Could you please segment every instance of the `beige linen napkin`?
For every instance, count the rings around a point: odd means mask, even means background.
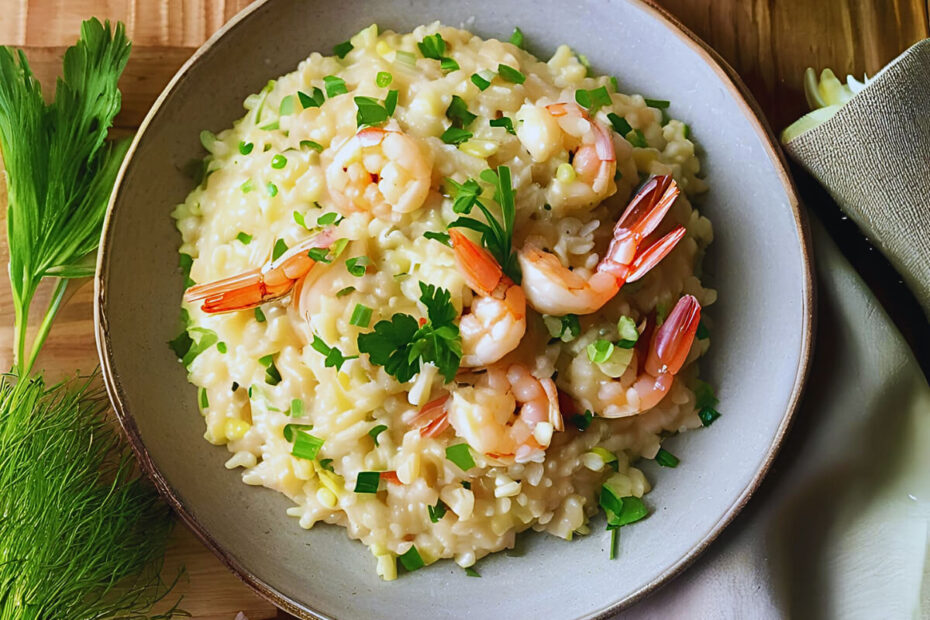
[[[825,187],[840,206],[887,257],[902,276],[930,318],[930,38],[914,45],[884,69],[830,118],[787,142],[786,151]]]

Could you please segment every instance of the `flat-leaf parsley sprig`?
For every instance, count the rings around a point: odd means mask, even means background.
[[[449,228],[456,227],[467,228],[480,233],[482,243],[499,263],[505,273],[518,284],[522,281],[522,276],[516,254],[512,247],[515,217],[515,191],[512,186],[510,168],[502,165],[495,170],[489,169],[484,171],[479,175],[480,179],[494,188],[494,199],[500,207],[501,219],[496,218],[480,198],[482,191],[480,183],[474,179],[469,179],[460,184],[448,179],[455,191],[453,199],[453,211],[464,215],[449,224]],[[481,210],[485,218],[484,222],[473,217],[464,217],[470,214],[475,206]]]
[[[458,314],[451,301],[451,295],[448,290],[420,282],[420,300],[427,309],[428,320],[419,321],[413,316],[398,312],[388,320],[382,320],[375,324],[374,331],[360,334],[357,339],[358,350],[362,353],[367,353],[371,362],[384,367],[385,371],[402,383],[409,381],[419,372],[422,363],[433,363],[448,383],[452,381],[460,365],[462,354],[462,346],[459,328],[454,322]]]

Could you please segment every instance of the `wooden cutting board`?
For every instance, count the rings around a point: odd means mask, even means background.
[[[924,0],[783,0],[777,3],[765,0],[659,0],[670,12],[721,53],[749,85],[777,131],[805,112],[802,73],[809,64],[833,68],[838,75],[873,73],[914,42],[930,35],[930,2]],[[247,4],[250,0],[0,0],[0,44],[24,48],[40,81],[51,91],[64,49],[75,41],[81,20],[91,16],[124,22],[135,45],[122,81],[123,107],[116,124],[123,134],[135,128],[172,75],[200,44]],[[275,607],[256,596],[181,525],[175,533],[166,562],[166,576],[173,577],[181,565],[187,569],[175,593],[184,597],[181,606],[197,618],[233,619],[240,610],[252,620],[276,618]],[[97,364],[92,321],[92,286],[83,286],[60,313],[38,364],[52,376],[91,371]],[[0,369],[11,366],[13,311],[9,288],[4,279],[0,286]],[[5,187],[0,183],[0,228],[5,229]],[[0,263],[7,263],[5,236],[0,242]],[[46,299],[38,299],[34,307],[41,309]]]

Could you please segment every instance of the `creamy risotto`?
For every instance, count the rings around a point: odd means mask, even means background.
[[[642,497],[651,487],[635,462],[648,458],[673,467],[678,459],[659,447],[664,436],[713,421],[713,394],[697,378],[696,361],[710,346],[699,312],[716,298],[698,279],[700,258],[712,237],[711,224],[688,201],[705,189],[688,126],[667,116],[668,103],[620,93],[617,79],[591,75],[585,60],[564,45],[545,63],[523,50],[519,30],[509,42],[482,39],[463,30],[433,24],[404,35],[367,27],[326,57],[316,53],[245,101],[246,116],[217,135],[202,133],[207,155],[203,181],[173,213],[183,240],[180,250],[189,279],[184,305],[187,329],[173,344],[198,389],[206,440],[230,451],[226,467],[241,469],[243,482],[280,491],[294,503],[287,513],[308,530],[320,521],[340,525],[370,548],[383,579],[396,578],[398,561],[408,571],[447,557],[467,568],[488,553],[514,546],[515,534],[530,528],[568,539],[575,535],[602,535],[612,550],[612,534],[591,534],[587,520],[602,510],[612,532],[649,514]]]

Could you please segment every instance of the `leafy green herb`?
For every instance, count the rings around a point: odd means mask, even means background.
[[[289,415],[292,417],[300,417],[304,414],[303,406],[303,402],[300,398],[292,399],[291,404],[289,410]]]
[[[447,290],[420,282],[421,295],[420,300],[427,308],[428,320],[421,326],[415,317],[400,313],[394,314],[390,320],[382,320],[375,324],[374,331],[357,335],[358,351],[369,354],[371,363],[383,366],[386,372],[402,383],[409,381],[419,371],[421,363],[430,362],[437,366],[447,382],[453,379],[461,361],[461,338],[458,327],[453,321],[458,315],[451,301],[451,294]]]
[[[299,102],[304,109],[321,107],[325,101],[325,97],[322,90],[314,86],[312,94],[308,94],[301,91],[297,93]]]
[[[444,143],[452,145],[458,145],[470,139],[473,135],[471,132],[451,126],[439,137]]]
[[[272,256],[272,260],[274,261],[281,257],[288,249],[286,242],[282,239],[277,239],[273,247]]]
[[[292,448],[291,454],[297,458],[308,460],[314,460],[325,441],[302,430],[297,430],[295,435],[294,444]]]
[[[525,75],[516,69],[507,65],[499,64],[498,67],[498,73],[502,79],[515,84],[523,84],[525,81]]]
[[[345,264],[348,272],[355,277],[361,277],[365,275],[367,267],[372,264],[371,259],[366,256],[360,256],[347,259]]]
[[[345,238],[340,238],[333,242],[330,249],[331,255],[334,259],[343,253],[349,242],[349,239]]]
[[[591,90],[580,89],[576,91],[575,96],[576,103],[589,110],[589,113],[593,115],[602,107],[608,107],[612,105],[611,99],[606,87],[602,86]]]
[[[440,60],[442,70],[446,72],[459,69],[459,65],[451,58],[445,56],[447,45],[439,33],[426,36],[423,40],[417,43],[419,49],[422,55],[426,58]]]
[[[605,483],[602,487],[600,495],[600,504],[607,514],[608,530],[636,522],[648,515],[648,511],[640,498],[633,496],[619,497],[609,484]]]
[[[662,109],[666,109],[670,106],[670,102],[666,100],[661,100],[645,98],[644,101],[647,106],[653,108]]]
[[[543,315],[543,321],[552,338],[556,338],[564,342],[570,342],[574,340],[579,336],[581,331],[580,322],[578,316],[573,314],[569,314],[560,317]]]
[[[318,143],[314,141],[308,140],[301,140],[299,144],[302,148],[308,148],[314,150],[318,152],[323,152],[323,146]]]
[[[333,460],[334,459],[329,458],[323,459],[319,461],[320,466],[325,470],[332,472],[334,472],[334,468],[332,464]]]
[[[240,185],[240,190],[244,193],[249,193],[254,189],[254,185],[253,181],[250,177]]]
[[[398,101],[398,91],[393,89],[388,92],[385,98],[385,103],[384,105],[385,109],[389,115],[393,115]]]
[[[440,65],[441,69],[445,72],[449,72],[461,69],[457,62],[453,59],[449,57],[443,57],[440,61]]]
[[[660,448],[657,453],[654,460],[661,466],[666,467],[673,468],[677,467],[680,461],[676,456],[662,448]]]
[[[376,85],[379,87],[385,87],[389,86],[392,82],[393,78],[392,74],[388,72],[381,71],[376,74]]]
[[[384,123],[390,118],[391,114],[377,99],[370,97],[360,97],[353,97],[357,108],[356,122],[359,128],[367,126],[377,126]]]
[[[607,115],[608,119],[611,123],[613,129],[620,135],[624,137],[632,131],[632,128],[626,119],[612,112]]]
[[[380,472],[374,471],[367,471],[363,472],[359,472],[356,480],[356,484],[354,490],[355,493],[363,493],[372,494],[377,493],[380,481]]]
[[[453,210],[458,213],[469,214],[474,206],[478,206],[485,216],[485,223],[470,217],[460,217],[449,224],[449,228],[456,227],[463,227],[479,232],[483,244],[499,263],[506,274],[518,284],[522,279],[516,253],[513,249],[512,244],[515,216],[515,194],[511,182],[510,169],[506,166],[500,166],[495,170],[487,169],[480,174],[481,180],[495,187],[494,199],[501,208],[501,221],[497,220],[479,198],[482,190],[476,180],[470,179],[461,185],[448,178],[455,191]]]
[[[195,284],[193,280],[189,277],[193,262],[193,258],[189,255],[182,253],[179,256],[179,267],[185,278],[185,286],[189,287]]]
[[[492,83],[477,73],[470,75],[470,80],[482,91],[486,90]]]
[[[388,429],[387,425],[380,424],[369,430],[368,435],[372,438],[375,445],[378,446],[380,445],[378,437],[384,431]]]
[[[279,116],[285,116],[294,114],[295,110],[295,97],[292,95],[287,95],[283,97],[279,107]]]
[[[226,343],[221,341],[217,343],[217,350],[222,354],[226,354],[228,349]]]
[[[333,54],[342,59],[355,47],[349,41],[345,41],[334,46],[333,50]]]
[[[267,182],[266,185],[266,191],[270,197],[275,197],[278,193],[278,188],[273,182]]]
[[[368,328],[370,323],[373,309],[362,304],[356,304],[350,320],[350,325]]]
[[[470,448],[466,442],[447,447],[445,451],[447,459],[457,465],[461,470],[466,471],[470,469],[476,465],[472,456],[471,457]]]
[[[522,31],[519,27],[515,27],[509,40],[515,46],[522,49],[524,45],[524,35]]]
[[[253,151],[254,145],[253,143],[249,142],[240,141],[238,147],[239,152],[243,155],[247,155]]]
[[[608,340],[598,339],[588,345],[586,349],[589,360],[595,363],[604,363],[610,358],[614,350],[614,344]]]
[[[575,53],[578,60],[581,65],[585,68],[586,72],[586,77],[590,77],[593,73],[591,65],[587,56],[576,51]]]
[[[308,257],[317,262],[327,264],[332,263],[332,258],[330,258],[330,250],[326,248],[318,247],[316,248],[311,248],[307,253]]]
[[[405,569],[410,572],[417,570],[426,565],[415,546],[411,546],[411,548],[406,552],[398,557],[398,558]]]
[[[287,158],[282,154],[277,154],[272,158],[271,165],[272,169],[282,169],[286,166],[287,162]]]
[[[189,344],[188,348],[180,358],[182,363],[185,367],[189,367],[195,358],[202,353],[218,342],[218,337],[216,333],[210,329],[197,327],[192,327],[187,330],[188,337],[186,340]],[[180,349],[174,345],[181,338],[180,336],[170,343],[172,347],[177,353]]]
[[[468,567],[464,569],[466,576],[471,577],[476,577],[480,578],[482,576],[472,567]]]
[[[265,382],[270,385],[274,386],[281,382],[282,378],[274,362],[274,354],[270,354],[259,358],[258,363],[265,367]]]
[[[338,95],[348,93],[348,90],[343,79],[330,75],[323,78],[326,95],[331,98]]]
[[[330,347],[318,336],[314,334],[314,338],[311,344],[312,348],[325,356],[324,367],[335,367],[338,371],[346,361],[358,358],[358,355],[350,356],[346,356],[336,347]]]
[[[237,234],[236,239],[245,245],[249,244],[253,238],[252,236],[244,232],[240,232]]]
[[[329,212],[322,215],[317,218],[317,226],[324,226],[337,225],[345,219],[339,213],[335,212]]]
[[[428,514],[431,522],[435,523],[442,519],[447,512],[447,508],[445,504],[441,500],[437,500],[436,506],[427,506]]]
[[[201,387],[198,391],[200,409],[205,410],[209,408],[209,402],[207,393],[205,388]]]
[[[609,79],[609,80],[612,86],[613,91],[616,93],[620,92],[619,91],[619,86],[617,78],[613,76],[612,75]]]
[[[311,228],[306,225],[306,220],[304,215],[298,211],[295,210],[293,213],[293,218],[296,223],[302,227],[309,230]]]
[[[589,410],[585,410],[584,414],[576,414],[571,417],[570,421],[581,433],[589,428],[593,420],[593,413]]]
[[[258,128],[265,131],[272,131],[279,130],[280,127],[279,120],[274,120]]]
[[[506,117],[502,117],[497,119],[491,119],[488,124],[493,127],[503,127],[509,134],[516,135],[512,119]]]
[[[313,425],[309,424],[296,424],[293,423],[287,424],[283,427],[283,435],[286,441],[290,442],[294,442],[297,436],[297,431],[304,430],[312,430]]]
[[[356,290],[354,286],[349,286],[339,290],[336,294],[336,298],[342,297],[351,293],[355,291]]]
[[[632,133],[624,137],[635,147],[640,148],[646,148],[649,146],[646,140],[644,135],[640,129],[634,129]]]
[[[445,233],[438,232],[432,231],[426,231],[423,236],[428,239],[434,240],[444,244],[445,245],[451,247],[451,240],[449,234]]]
[[[628,316],[621,316],[617,324],[619,335],[621,339],[617,344],[618,347],[628,349],[633,347],[639,339],[639,333],[634,320]]]
[[[254,309],[254,315],[257,322],[262,323],[266,322],[266,318],[260,306]]]
[[[452,121],[452,126],[463,129],[468,127],[478,116],[468,111],[466,102],[457,95],[453,95],[450,103],[444,114]]]

